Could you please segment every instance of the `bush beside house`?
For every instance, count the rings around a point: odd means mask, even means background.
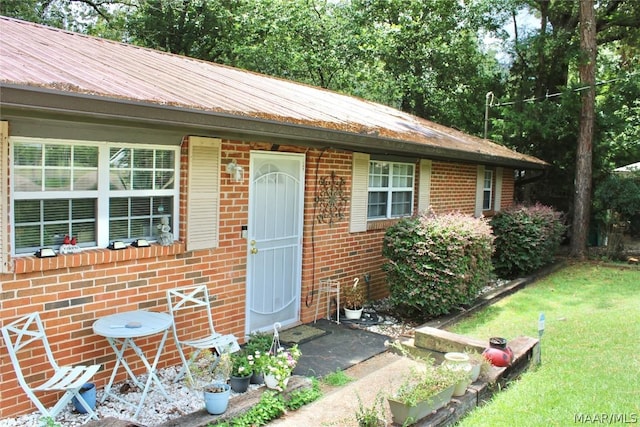
[[[456,307],[472,302],[489,279],[492,272],[493,235],[486,221],[457,213],[439,215],[427,214],[415,217],[403,219],[388,229],[384,237],[383,255],[388,259],[383,268],[386,272],[390,289],[390,299],[392,303],[402,315],[415,319],[424,319],[448,313]]]
[[[533,206],[518,205],[499,212],[489,221],[495,237],[495,252],[493,258],[493,262],[496,272],[500,277],[511,278],[530,273],[552,262],[563,238],[566,228],[563,214],[547,206],[537,204]]]

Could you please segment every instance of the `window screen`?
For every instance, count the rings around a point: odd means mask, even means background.
[[[369,162],[369,180],[368,203],[368,219],[376,219],[391,218],[411,215],[413,209],[414,175],[414,165],[407,163],[399,163],[379,161],[374,161]]]

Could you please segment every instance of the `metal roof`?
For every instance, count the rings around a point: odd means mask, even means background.
[[[545,161],[519,153],[497,144],[373,102],[302,84],[200,60],[80,34],[0,16],[0,87],[2,91],[1,103],[5,107],[57,110],[81,114],[91,109],[93,115],[125,116],[129,120],[164,121],[224,129],[237,135],[268,136],[275,140],[279,137],[287,141],[313,141],[338,148],[384,153],[480,162],[524,168],[544,168]],[[73,97],[73,102],[61,102],[59,97]],[[98,111],[100,103],[113,104],[110,109],[103,107]]]

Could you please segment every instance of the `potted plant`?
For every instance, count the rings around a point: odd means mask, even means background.
[[[393,395],[387,398],[390,407],[394,422],[401,425],[410,425],[414,423],[447,404],[451,400],[456,383],[467,374],[461,371],[453,370],[443,365],[425,364],[425,369],[421,371],[414,369]]]
[[[353,285],[347,286],[342,289],[342,298],[346,319],[352,319],[350,320],[360,319],[363,310],[365,299],[364,288],[358,285],[359,279],[355,277]]]
[[[233,391],[237,393],[243,393],[247,391],[253,371],[254,360],[252,355],[248,355],[243,351],[234,353],[231,357],[232,359],[232,368],[230,380],[230,385]],[[251,356],[251,359],[248,357]]]
[[[282,391],[286,388],[289,378],[301,355],[301,353],[296,343],[292,348],[286,349],[279,347],[273,352],[268,353],[265,358],[264,367],[264,380],[267,387],[275,390]]]
[[[196,359],[191,362],[189,366],[192,378],[188,381],[188,385],[193,389],[202,391],[207,412],[213,415],[218,415],[223,413],[227,410],[231,389],[227,383],[232,369],[232,364],[231,355],[225,352],[218,356],[214,355],[210,350],[203,350]]]
[[[253,374],[250,381],[251,384],[263,384],[263,379],[264,367],[266,360],[266,358],[272,343],[272,336],[265,333],[252,333],[249,338],[243,349],[247,355],[248,359],[253,363]]]

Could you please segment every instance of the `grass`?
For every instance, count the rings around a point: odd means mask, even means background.
[[[451,331],[483,339],[493,336],[501,336],[510,339],[520,335],[538,337],[538,319],[541,312],[546,314],[545,328],[541,343],[542,365],[523,374],[520,380],[513,383],[504,391],[495,395],[491,402],[475,410],[460,422],[460,426],[564,426],[585,423],[623,424],[640,423],[640,271],[620,269],[585,263],[570,266],[487,308],[466,320],[450,328]]]
[[[326,384],[333,387],[343,386],[355,380],[354,378],[349,376],[342,370],[339,369],[334,372],[328,374],[321,380]]]

